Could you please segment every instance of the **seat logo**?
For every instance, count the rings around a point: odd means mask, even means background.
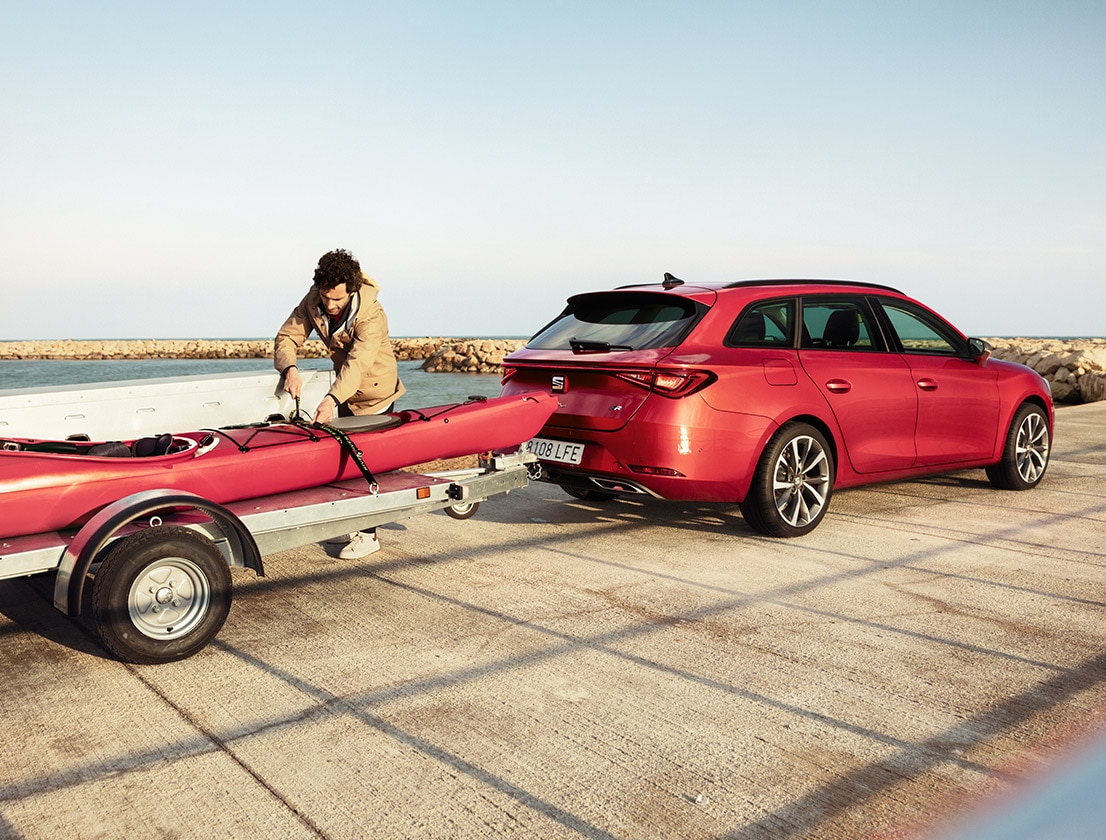
[[[567,378],[562,375],[556,375],[551,378],[551,389],[552,393],[565,393],[568,388]]]

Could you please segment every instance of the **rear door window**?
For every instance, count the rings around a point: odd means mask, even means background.
[[[880,337],[869,309],[863,298],[855,297],[809,297],[802,300],[802,347],[810,349],[854,350],[874,350],[881,349]]]
[[[707,310],[706,306],[692,300],[669,294],[633,293],[609,294],[599,293],[574,296],[559,317],[536,334],[526,345],[530,349],[591,351],[651,349],[676,346],[682,341]]]

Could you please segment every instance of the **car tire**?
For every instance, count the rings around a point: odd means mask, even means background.
[[[787,538],[805,535],[818,525],[827,511],[833,488],[834,472],[833,454],[825,438],[819,430],[806,423],[794,422],[783,425],[773,436],[760,456],[749,491],[739,508],[751,528],[766,535]]]
[[[1033,488],[1041,481],[1047,468],[1051,443],[1047,415],[1041,407],[1032,403],[1024,403],[1015,415],[1007,434],[1001,459],[998,463],[986,468],[986,474],[991,484],[1000,489],[1020,491]]]

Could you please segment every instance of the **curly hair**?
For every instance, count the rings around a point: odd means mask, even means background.
[[[347,292],[351,294],[359,290],[362,280],[361,268],[355,257],[349,252],[343,249],[337,249],[324,254],[319,260],[314,273],[313,286],[322,291],[332,289],[345,282]]]

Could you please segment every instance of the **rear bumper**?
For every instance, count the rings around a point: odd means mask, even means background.
[[[745,498],[761,448],[776,426],[766,417],[708,410],[710,417],[703,417],[701,403],[696,425],[653,421],[638,414],[620,430],[612,432],[586,431],[547,424],[540,433],[542,437],[585,444],[583,458],[579,465],[542,461],[543,479],[564,486],[630,495],[648,495],[671,500],[737,502]]]

